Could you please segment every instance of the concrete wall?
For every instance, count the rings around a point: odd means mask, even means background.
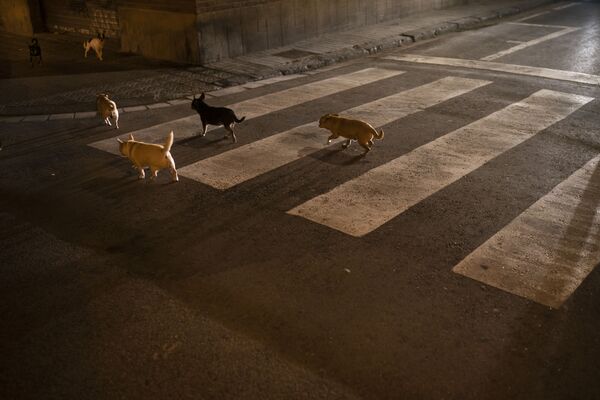
[[[325,33],[344,30],[372,24],[422,11],[444,8],[470,2],[466,0],[242,0],[196,0],[197,24],[201,61],[206,62],[215,61],[225,58],[238,56],[250,52],[267,49],[289,44]]]
[[[121,51],[131,52],[144,55],[148,57],[182,62],[199,63],[200,59],[198,49],[198,37],[196,29],[196,12],[184,13],[158,10],[118,7],[118,16],[120,25]]]
[[[34,33],[28,0],[2,0],[2,9],[0,13],[0,30],[16,34],[30,36]]]

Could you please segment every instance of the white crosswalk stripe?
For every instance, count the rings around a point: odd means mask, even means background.
[[[500,154],[530,138],[544,129],[563,119],[593,99],[588,97],[547,90],[540,90],[527,98],[424,145],[403,156],[399,157],[300,205],[287,212],[330,227],[354,236],[362,236],[376,229],[412,206],[476,169]]]
[[[329,133],[319,128],[316,122],[289,130],[189,165],[179,169],[179,175],[199,181],[219,189],[227,189],[322,149]],[[455,77],[448,77],[408,90],[347,110],[343,114],[368,121],[374,126],[381,126],[491,83],[487,81]]]
[[[403,71],[377,68],[368,68],[361,70],[314,82],[258,97],[227,106],[233,109],[238,117],[244,116],[248,119],[255,118],[270,113],[357,87],[372,83],[403,74]],[[154,143],[162,142],[169,131],[173,130],[176,140],[193,136],[199,133],[201,125],[199,116],[194,115],[132,132],[136,140]],[[118,155],[118,147],[114,138],[110,138],[89,144],[95,148]],[[219,128],[210,125],[209,130]]]
[[[599,211],[600,201],[600,156],[597,156],[548,193],[453,268],[454,272],[545,305],[558,308],[575,290],[600,261],[600,215]]]

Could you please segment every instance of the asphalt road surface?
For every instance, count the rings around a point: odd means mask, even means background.
[[[600,399],[600,282],[600,216],[600,3],[573,3],[564,7],[472,31],[452,34],[394,52],[339,65],[315,74],[206,101],[231,107],[247,119],[236,127],[238,144],[232,144],[221,127],[199,137],[200,123],[188,105],[123,114],[119,132],[100,125],[100,120],[62,120],[0,125],[3,149],[0,153],[0,315],[0,398],[7,399],[360,399]],[[118,136],[161,142],[171,129],[176,133],[173,151],[181,181],[170,184],[168,171],[160,171],[156,181],[140,180],[128,161],[115,155]],[[386,132],[366,157],[356,142],[344,151],[339,140],[326,144],[328,133],[315,122],[326,112],[362,118]]]

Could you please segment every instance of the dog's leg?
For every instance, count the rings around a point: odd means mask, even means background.
[[[157,178],[158,169],[156,169],[152,167],[151,168],[151,178],[153,181],[156,177]]]
[[[118,122],[118,118],[115,118],[115,128],[118,129],[119,129]]]
[[[112,126],[110,120],[110,118],[108,117],[106,117],[105,122],[106,125],[111,126]]]
[[[364,154],[366,155],[371,149],[371,146],[368,145],[368,143],[365,143],[361,141],[359,141],[359,143],[365,150]]]
[[[100,50],[97,54],[98,57],[100,61],[103,61],[103,57],[102,50],[101,48]]]
[[[204,137],[206,135],[207,131],[207,124],[202,121],[202,129],[201,136]]]
[[[167,157],[169,161],[169,169],[171,174],[172,180],[172,181],[177,182],[179,181],[177,172],[174,160],[169,152],[168,154],[167,152]]]
[[[234,131],[233,124],[231,124],[225,127],[229,132],[230,132],[232,137],[233,143],[236,143],[237,141],[236,135],[235,135]]]
[[[174,168],[170,169],[170,170],[173,182],[177,182],[179,181],[177,172],[175,168]]]
[[[342,148],[345,149],[346,149],[351,145],[352,141],[352,139],[348,139],[345,143],[342,144]]]
[[[141,166],[137,166],[136,164],[135,168],[136,167],[139,173],[138,178],[140,179],[144,179],[145,177],[145,172],[143,167]]]
[[[327,144],[331,143],[331,141],[339,137],[340,136],[334,133],[333,133],[328,137],[327,142]]]
[[[86,47],[85,49],[84,58],[87,58],[89,50],[89,47]]]

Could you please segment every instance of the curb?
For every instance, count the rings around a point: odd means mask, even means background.
[[[0,116],[0,122],[14,123],[23,122],[38,122],[59,120],[72,119],[87,119],[99,117],[96,111],[83,111],[81,112],[58,113],[52,114],[18,115],[14,116]],[[253,81],[240,85],[204,93],[210,97],[220,97],[276,83],[308,76],[310,74],[292,74],[288,75],[280,75],[256,81]],[[201,94],[195,94],[181,98],[143,105],[131,106],[119,108],[119,114],[157,109],[186,104],[190,104],[192,99]]]
[[[491,11],[481,15],[470,16],[444,22],[434,25],[405,32],[398,36],[386,38],[384,40],[370,41],[337,51],[308,57],[283,69],[279,69],[279,72],[284,74],[305,72],[308,70],[320,68],[335,63],[368,55],[372,55],[387,50],[400,47],[436,37],[448,33],[480,28],[494,23],[498,20],[531,10],[538,7],[558,2],[558,0],[532,0],[519,5]]]
[[[328,53],[309,56],[293,62],[285,67],[272,69],[262,80],[251,81],[206,93],[208,97],[220,97],[271,84],[304,76],[312,75],[311,71],[327,66],[349,60],[412,44],[420,41],[427,40],[452,32],[457,32],[480,28],[495,23],[501,19],[531,10],[538,7],[558,2],[558,0],[531,0],[515,6],[490,11],[480,15],[470,16],[444,22],[430,26],[404,32],[402,34],[378,40],[368,41]],[[97,113],[93,111],[83,111],[81,112],[26,115],[14,115],[0,116],[0,122],[16,123],[21,122],[36,122],[69,119],[83,119],[96,117]],[[163,108],[185,104],[190,102],[194,95],[190,95],[183,98],[148,104],[120,108],[119,112],[124,113]]]

